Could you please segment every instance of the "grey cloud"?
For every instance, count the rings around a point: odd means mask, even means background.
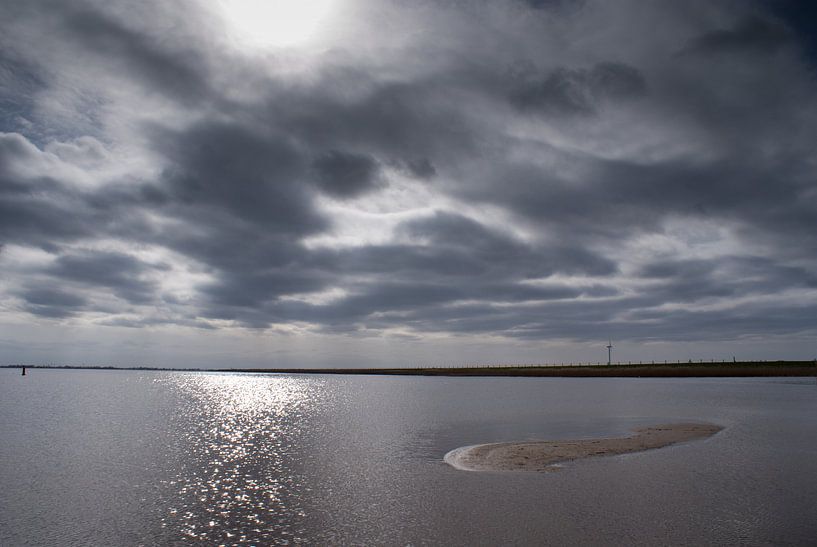
[[[30,189],[29,185],[25,184],[17,174],[13,168],[13,164],[20,164],[35,160],[38,150],[21,135],[16,133],[2,133],[0,136],[0,190],[5,194],[16,193],[24,193]]]
[[[736,256],[734,257],[723,257],[716,261],[692,260],[667,260],[646,265],[641,272],[645,277],[661,281],[658,285],[652,287],[646,291],[655,302],[694,302],[701,299],[716,297],[746,297],[774,293],[781,287],[792,289],[805,289],[817,287],[817,273],[806,268],[781,265],[765,257],[754,257]]]
[[[111,235],[123,233],[130,237],[139,231],[140,206],[146,201],[138,185],[111,185],[97,192],[86,192],[65,184],[61,179],[64,167],[47,160],[39,149],[19,134],[0,134],[0,242],[15,243],[39,247],[53,252],[62,244],[95,237],[102,230]],[[26,174],[27,169],[42,169],[46,168],[54,174],[47,176]]]
[[[566,68],[562,67],[543,74],[537,72],[517,74],[519,81],[510,94],[510,101],[517,108],[524,111],[541,111],[548,114],[587,114],[595,112],[600,101],[637,97],[646,93],[646,84],[644,76],[634,67],[621,63],[605,62],[597,64],[588,70]]]
[[[58,4],[57,11],[63,14],[64,27],[73,42],[80,44],[99,58],[98,62],[122,64],[128,67],[124,74],[136,81],[174,97],[185,101],[198,100],[208,95],[209,87],[203,59],[195,50],[169,51],[157,45],[155,41],[98,10],[90,8],[79,8]]]
[[[425,241],[417,244],[372,245],[335,251],[327,250],[309,253],[292,248],[290,264],[260,270],[255,265],[253,275],[243,271],[224,272],[217,283],[203,289],[208,298],[208,315],[215,318],[239,320],[248,325],[262,328],[275,321],[302,321],[330,325],[335,329],[342,323],[353,323],[364,326],[389,324],[382,314],[438,307],[446,303],[462,301],[516,302],[567,299],[582,295],[609,296],[616,290],[604,287],[572,287],[552,283],[532,285],[523,283],[528,278],[546,277],[558,272],[584,273],[606,275],[615,271],[615,263],[582,249],[552,247],[540,248],[530,247],[468,218],[452,214],[439,213],[433,216],[407,222],[398,230],[407,237]],[[319,291],[329,287],[345,288],[351,294],[329,304],[307,304],[280,300],[281,296]]]
[[[421,333],[484,333],[522,340],[624,338],[633,340],[734,338],[763,330],[775,333],[815,328],[811,307],[763,304],[776,294],[814,289],[817,210],[814,206],[815,81],[780,46],[795,38],[771,18],[752,16],[750,7],[719,5],[712,20],[689,4],[655,2],[642,20],[604,19],[615,30],[630,30],[631,46],[573,39],[573,32],[605,11],[607,3],[584,2],[579,11],[562,2],[526,2],[542,12],[517,11],[535,19],[543,35],[516,36],[517,27],[485,18],[495,11],[472,6],[466,29],[439,19],[446,41],[383,50],[387,58],[377,65],[348,43],[349,52],[308,66],[309,77],[292,81],[273,61],[259,69],[248,55],[250,93],[238,100],[223,89],[228,70],[227,59],[204,49],[204,35],[182,47],[177,40],[155,40],[132,19],[93,9],[60,8],[59,37],[83,57],[62,70],[79,75],[85,62],[116,80],[129,79],[172,100],[187,114],[146,125],[129,120],[103,125],[99,114],[122,115],[99,104],[86,116],[114,138],[146,143],[156,177],[119,175],[84,188],[71,185],[57,168],[43,178],[13,167],[43,161],[43,149],[70,155],[79,144],[31,143],[33,133],[0,137],[0,242],[44,249],[56,257],[52,267],[35,267],[31,274],[66,285],[58,291],[11,280],[7,286],[33,315],[68,318],[98,308],[94,298],[112,294],[136,307],[164,306],[173,312],[108,318],[104,324],[134,327],[172,323],[205,328],[209,319],[225,319],[256,329],[293,321],[319,332],[350,333],[390,328]],[[387,177],[397,171],[402,184],[416,185],[450,210],[404,221],[380,243],[328,248],[306,243],[306,237],[332,234],[338,220],[317,204],[321,194],[345,201],[344,208],[387,188]],[[644,247],[634,256],[620,257],[621,246],[641,236],[662,236],[668,221],[697,222],[717,223],[737,239],[736,247],[708,259],[681,259]],[[187,288],[192,296],[185,301],[163,294],[153,280],[163,266],[137,260],[133,249],[144,246],[179,255],[210,280]],[[18,114],[32,107],[23,94],[65,84],[39,77],[40,66],[21,54],[0,57],[1,80],[13,84],[0,99]],[[629,149],[632,127],[682,150]],[[639,28],[665,12],[666,43]],[[517,58],[537,58],[507,82],[505,68]],[[117,241],[123,252],[90,251],[100,238]],[[338,294],[323,304],[303,297],[332,289]],[[694,309],[703,302],[731,302],[718,311]],[[617,263],[622,258],[634,263],[632,276]],[[508,219],[508,230],[496,228],[496,218]],[[746,55],[710,55],[715,52],[745,51]],[[772,66],[766,51],[780,52]],[[482,42],[499,45],[487,54]],[[687,44],[686,55],[670,56]],[[668,310],[669,302],[690,308]],[[410,209],[439,204],[411,203]],[[139,97],[127,109],[139,110]]]
[[[781,23],[756,15],[751,15],[737,22],[733,28],[716,30],[705,33],[694,40],[684,49],[682,53],[707,53],[748,51],[753,52],[762,52],[773,51],[793,40],[792,33]]]
[[[359,196],[378,187],[378,163],[371,156],[336,150],[331,150],[317,157],[314,161],[313,166],[316,173],[316,181],[318,185],[326,194],[339,198],[350,198]]]
[[[617,324],[615,331],[623,336],[639,340],[656,340],[679,341],[737,340],[751,337],[777,335],[790,335],[812,330],[817,307],[809,304],[798,306],[785,306],[762,304],[744,304],[727,310],[705,311],[692,310],[656,311],[650,310],[633,314],[637,322]]]
[[[565,159],[583,167],[584,175],[580,181],[566,179],[543,170],[538,166],[505,164],[504,169],[488,176],[484,186],[474,184],[457,189],[469,198],[494,203],[498,201],[536,222],[547,226],[569,241],[600,241],[619,238],[633,233],[654,230],[668,217],[709,218],[715,217],[748,226],[772,234],[787,225],[807,242],[812,240],[813,208],[804,205],[801,197],[807,188],[795,179],[781,176],[789,166],[755,164],[753,158],[735,158],[728,161],[703,162],[669,161],[648,165],[620,160],[606,160],[567,154]],[[503,193],[491,192],[491,188],[503,184]]]
[[[340,271],[361,273],[415,275],[423,272],[429,275],[454,277],[459,276],[475,277],[483,274],[491,266],[472,256],[463,249],[448,251],[439,248],[423,246],[394,244],[390,245],[364,246],[330,254],[329,264],[338,267]]]
[[[389,323],[398,325],[407,324],[419,332],[498,333],[511,338],[598,338],[601,327],[612,320],[619,308],[613,303],[579,301],[571,299],[559,300],[552,302],[509,307],[483,303],[472,305],[433,306],[425,309],[412,310],[401,316],[391,317]]]
[[[78,295],[58,289],[41,286],[36,286],[27,288],[16,293],[17,296],[24,300],[26,311],[35,315],[51,318],[65,318],[73,316],[85,306],[86,300]]]
[[[96,324],[106,326],[132,328],[136,329],[166,325],[177,325],[195,328],[205,330],[216,330],[213,326],[207,322],[176,317],[163,317],[147,316],[137,319],[122,317],[117,317],[100,321]]]
[[[584,0],[519,0],[523,3],[534,9],[549,10],[561,10],[559,11],[567,10],[574,11],[580,9],[584,3]]]
[[[568,300],[584,294],[582,289],[557,285],[545,286],[531,286],[510,282],[503,284],[463,284],[455,287],[448,283],[421,282],[406,280],[355,287],[357,292],[332,304],[318,305],[281,303],[272,307],[271,311],[283,318],[329,325],[352,324],[369,328],[404,327],[409,326],[424,332],[443,332],[448,330],[437,323],[444,317],[465,321],[470,318],[483,320],[493,315],[499,304],[545,301]],[[511,322],[516,321],[525,312],[514,310],[509,313]]]
[[[418,276],[448,283],[457,278],[470,283],[486,283],[492,280],[520,280],[545,277],[558,273],[609,275],[616,271],[615,263],[604,257],[582,248],[555,246],[531,246],[466,217],[450,213],[437,213],[431,216],[411,220],[399,225],[396,231],[409,242],[363,246],[335,251],[328,250],[312,253],[312,267],[324,269],[327,273],[338,272],[351,275],[390,274],[388,280],[400,275],[413,280]]]
[[[808,304],[798,307],[768,305],[763,303],[742,305],[725,309],[695,311],[647,308],[628,312],[638,301],[588,301],[567,300],[536,305],[528,305],[521,309],[483,305],[459,307],[455,306],[411,311],[383,324],[409,325],[418,332],[439,332],[501,334],[507,337],[525,340],[568,339],[584,343],[597,342],[606,338],[639,342],[662,341],[687,341],[734,340],[744,337],[762,335],[788,334],[811,330],[815,306]]]
[[[217,306],[233,306],[254,308],[260,307],[266,302],[274,300],[283,295],[307,293],[319,290],[325,286],[328,278],[317,273],[302,269],[294,268],[289,271],[284,268],[274,271],[228,272],[221,276],[218,283],[203,288],[202,292],[209,297],[212,303]]]
[[[477,138],[466,113],[452,106],[449,90],[437,79],[403,83],[379,82],[369,75],[368,91],[351,99],[335,96],[319,86],[313,89],[277,93],[271,101],[267,115],[286,132],[297,136],[312,147],[321,150],[351,147],[355,150],[367,150],[369,154],[386,163],[397,162],[418,167],[417,173],[430,173],[425,162],[434,166],[436,156],[450,157],[473,151]],[[361,79],[360,74],[336,76],[342,80],[348,78]]]
[[[306,172],[305,161],[298,149],[282,134],[262,134],[237,124],[205,122],[179,133],[166,130],[156,130],[156,149],[166,156],[169,166],[164,173],[164,179],[174,201],[182,206],[197,209],[205,208],[230,215],[237,222],[249,222],[275,229],[279,233],[301,234],[319,231],[327,225],[314,209],[303,180]]]
[[[712,272],[716,268],[716,264],[710,261],[700,260],[685,260],[681,261],[668,261],[656,262],[645,265],[642,269],[641,275],[645,277],[662,279],[676,277],[685,277],[706,275]]]
[[[82,200],[67,193],[62,185],[49,178],[38,177],[27,179],[19,176],[9,168],[13,161],[37,161],[33,147],[19,135],[1,135],[0,140],[0,210],[0,240],[4,243],[21,243],[39,246],[52,244],[57,241],[77,238],[93,232],[84,218],[77,216],[77,210],[83,207]]]
[[[10,48],[4,47],[0,52],[0,131],[12,132],[21,130],[25,125],[27,119],[31,117],[35,94],[46,87],[46,83],[35,66],[24,60]]]
[[[103,163],[109,156],[104,146],[94,138],[88,136],[79,138],[72,142],[50,142],[43,148],[48,152],[53,154],[64,160],[79,166],[90,167]]]
[[[422,179],[432,179],[437,173],[436,169],[431,161],[427,158],[419,158],[417,159],[410,159],[404,162],[405,168],[415,177]]]
[[[442,284],[411,282],[386,282],[358,295],[354,295],[344,300],[337,308],[343,311],[343,315],[351,317],[367,315],[378,312],[398,312],[402,310],[421,308],[433,303],[447,302],[461,299],[465,294],[460,288],[447,284]]]
[[[91,234],[88,226],[71,218],[71,212],[64,202],[59,204],[26,196],[15,198],[5,196],[0,204],[0,236],[5,244],[12,242],[26,244],[44,248],[52,248],[59,240],[72,239]]]
[[[131,256],[120,253],[100,251],[89,251],[79,254],[60,255],[53,266],[44,271],[55,278],[76,282],[94,287],[110,289],[118,297],[135,304],[145,304],[153,301],[155,290],[153,282],[144,279],[143,274],[158,269],[165,269],[163,265],[151,266]]]
[[[622,99],[639,96],[645,93],[647,89],[646,81],[642,73],[636,68],[623,63],[609,62],[595,64],[588,75],[590,87],[595,95],[606,98]]]
[[[438,213],[431,217],[409,221],[398,229],[412,237],[426,238],[433,242],[432,249],[440,249],[446,253],[459,250],[465,252],[469,256],[479,257],[484,267],[514,272],[523,278],[542,277],[558,272],[567,273],[581,273],[595,275],[608,275],[616,271],[616,265],[611,261],[584,248],[565,246],[552,246],[541,248],[530,247],[508,236],[492,230],[469,218],[449,213]]]
[[[346,320],[379,327],[410,327],[420,332],[502,333],[509,337],[522,339],[563,338],[589,341],[607,336],[638,341],[716,339],[728,331],[727,338],[756,334],[756,328],[764,323],[763,315],[776,308],[767,304],[742,304],[736,308],[699,311],[666,309],[661,306],[667,303],[694,303],[701,300],[765,295],[776,292],[780,286],[809,288],[815,285],[814,272],[799,268],[782,268],[771,261],[762,259],[747,259],[740,257],[709,268],[704,261],[685,261],[650,264],[643,271],[658,283],[641,284],[635,296],[622,296],[604,287],[539,287],[519,286],[489,287],[483,292],[473,285],[468,285],[468,290],[437,294],[432,299],[412,298],[410,292],[400,308],[378,308],[376,298],[370,307],[360,297],[343,304],[355,312],[341,315]],[[774,332],[784,334],[787,328],[799,329],[810,328],[807,313],[795,311],[793,317],[784,317],[784,306],[778,308],[771,320]],[[526,303],[523,307],[497,305],[517,300]],[[457,303],[470,295],[480,304]],[[735,323],[718,327],[718,323],[736,317]],[[596,297],[588,300],[575,300],[581,293]],[[673,331],[677,321],[685,326],[679,331]],[[388,290],[402,292],[400,287],[392,286]],[[718,265],[722,271],[715,275]]]

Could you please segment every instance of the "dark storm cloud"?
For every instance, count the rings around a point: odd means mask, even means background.
[[[790,230],[802,238],[798,245],[813,245],[814,208],[804,203],[813,187],[813,181],[801,181],[787,175],[792,168],[787,159],[738,157],[712,162],[668,161],[656,164],[645,164],[619,160],[606,160],[569,154],[565,159],[583,167],[584,174],[580,182],[555,175],[535,165],[506,163],[501,170],[490,175],[485,185],[462,186],[459,190],[470,199],[478,199],[490,203],[500,202],[536,222],[543,224],[569,241],[596,241],[600,238],[620,239],[630,233],[655,230],[668,216],[736,221],[747,230],[772,234]],[[491,188],[501,185],[504,192],[494,193]]]
[[[521,2],[535,9],[556,10],[572,9],[573,10],[580,9],[584,2],[584,0],[521,0]]]
[[[378,166],[376,161],[369,156],[336,150],[331,150],[321,155],[314,160],[313,166],[316,173],[316,180],[319,187],[326,193],[334,197],[343,198],[356,197],[377,187]]]
[[[407,279],[400,282],[385,282],[372,286],[357,286],[357,292],[330,304],[319,305],[288,301],[277,302],[267,308],[267,321],[300,321],[320,324],[325,332],[338,332],[370,329],[415,327],[422,331],[430,332],[434,330],[441,332],[451,329],[440,328],[443,319],[452,324],[477,316],[491,316],[497,308],[493,305],[469,303],[478,300],[496,300],[502,302],[536,301],[570,299],[582,295],[583,291],[564,286],[534,287],[515,284],[479,286],[465,285],[459,287],[446,283],[417,282]],[[248,325],[259,318],[254,312],[234,314],[237,310],[233,310],[232,318],[244,317]],[[267,326],[266,322],[255,326]],[[505,327],[511,326],[506,320]]]
[[[641,308],[645,303],[639,299],[593,302],[569,299],[562,301],[518,307],[475,305],[431,307],[382,318],[379,326],[409,325],[418,332],[442,332],[493,335],[499,333],[505,336],[522,340],[571,339],[585,343],[592,343],[607,338],[644,342],[656,341],[727,340],[760,335],[785,335],[813,329],[810,316],[817,308],[812,303],[799,306],[769,304],[764,302],[743,304],[727,309],[703,310]],[[621,313],[628,309],[636,310],[631,313]]]
[[[51,318],[64,318],[72,316],[81,310],[86,303],[85,299],[75,294],[69,293],[58,289],[43,287],[30,287],[15,294],[25,302],[25,308],[28,312],[39,316]]]
[[[59,240],[74,239],[93,233],[88,218],[76,213],[84,207],[81,198],[68,192],[59,182],[50,178],[39,176],[32,178],[22,177],[12,168],[12,164],[39,163],[38,150],[19,134],[0,134],[0,204],[0,243],[21,243],[39,246],[50,246]]]
[[[817,7],[814,3],[795,0],[768,1],[765,6],[786,23],[796,35],[792,37],[792,41],[797,41],[805,54],[806,59],[813,64],[817,61]]]
[[[621,63],[606,62],[597,64],[589,70],[581,69],[559,68],[544,74],[534,73],[524,73],[517,75],[519,81],[510,95],[510,100],[513,105],[521,110],[539,110],[548,114],[588,114],[596,111],[596,106],[600,101],[631,98],[642,95],[646,90],[645,79],[638,69]]]
[[[790,52],[797,36],[759,5],[720,4],[707,10],[694,3],[653,2],[640,18],[628,17],[633,4],[527,1],[505,11],[477,3],[462,9],[465,25],[450,18],[459,8],[448,3],[437,18],[433,1],[418,8],[387,4],[396,22],[445,38],[380,49],[384,57],[374,62],[351,43],[324,54],[295,78],[288,76],[284,60],[248,55],[240,67],[235,56],[206,47],[205,15],[193,10],[170,21],[186,21],[188,41],[174,35],[161,41],[146,15],[163,13],[158,4],[146,3],[134,18],[92,1],[75,7],[51,3],[51,18],[41,17],[35,4],[24,8],[31,28],[55,29],[54,33],[0,57],[4,125],[44,105],[99,127],[99,149],[39,139],[45,129],[0,136],[0,243],[19,249],[44,249],[49,259],[10,273],[7,289],[28,313],[65,320],[109,309],[99,302],[112,295],[129,307],[127,317],[111,311],[104,324],[133,327],[173,324],[206,328],[223,319],[252,329],[296,323],[316,332],[349,333],[396,329],[402,332],[498,335],[524,340],[561,339],[702,340],[814,329],[813,300],[817,223],[814,165],[817,119],[814,78]],[[159,278],[191,273],[183,297],[165,293]],[[691,232],[704,223],[719,225],[733,239],[719,244]],[[86,82],[90,103],[65,99],[65,89],[98,74],[110,77]],[[638,240],[668,237],[689,256],[677,256]],[[340,244],[327,244],[350,223],[326,202],[363,224]],[[118,146],[127,150],[98,173],[87,167]],[[172,256],[166,266],[136,258],[142,248]],[[48,64],[56,44],[78,58]],[[119,167],[131,160],[151,167],[129,176]],[[130,82],[147,91],[148,99],[120,89],[118,82]],[[629,37],[610,42],[605,30]],[[668,230],[674,221],[690,233]],[[390,198],[407,204],[391,210]],[[389,220],[372,229],[371,218]],[[39,280],[26,283],[19,270]]]
[[[129,255],[113,252],[95,251],[58,256],[53,266],[44,270],[48,275],[61,280],[70,281],[97,288],[109,289],[114,295],[131,303],[140,304],[148,303],[153,299],[155,290],[154,283],[143,278],[144,274],[152,271],[168,269],[161,265],[149,265]]]
[[[217,284],[205,287],[201,290],[215,306],[242,307],[256,308],[283,295],[313,292],[321,289],[327,284],[328,278],[319,273],[297,268],[289,269],[284,268],[272,271],[249,272],[228,271],[221,276]]]
[[[254,326],[267,326],[268,322],[293,320],[337,325],[339,322],[386,323],[375,318],[376,314],[429,307],[456,301],[514,302],[565,299],[587,294],[610,296],[610,290],[598,287],[573,287],[550,283],[544,286],[524,284],[527,279],[545,277],[555,273],[611,274],[615,269],[615,263],[582,249],[556,247],[540,249],[530,247],[468,218],[457,215],[439,213],[431,217],[405,222],[397,231],[424,243],[414,244],[371,245],[336,251],[308,252],[292,248],[291,263],[267,264],[266,270],[251,275],[239,268],[220,276],[218,283],[202,289],[209,301],[208,316],[243,320]],[[343,287],[351,293],[329,304],[305,305],[279,301],[279,297],[294,293],[313,293],[331,287]],[[268,314],[266,323],[257,311],[266,305]]]
[[[646,265],[642,268],[641,275],[648,278],[653,278],[664,279],[676,277],[684,278],[693,277],[699,277],[702,275],[707,275],[713,271],[717,265],[711,262],[702,260],[684,260],[682,261],[666,261],[651,263]]]
[[[236,123],[204,122],[180,132],[157,130],[154,135],[157,151],[166,156],[168,165],[163,175],[166,187],[175,203],[192,209],[190,215],[205,209],[217,214],[227,213],[238,222],[249,222],[282,234],[301,234],[323,229],[324,221],[315,211],[303,181],[306,169],[305,160],[287,136],[280,134],[262,134]]]
[[[575,298],[585,293],[579,288],[555,285],[540,287],[508,282],[504,284],[464,284],[460,286],[454,286],[449,283],[422,283],[407,279],[400,283],[384,283],[374,287],[366,287],[364,292],[346,298],[331,306],[323,306],[323,308],[340,312],[342,317],[352,319],[366,318],[375,314],[393,314],[391,322],[384,318],[383,323],[390,322],[391,326],[399,326],[403,320],[402,312],[414,311],[428,317],[436,317],[436,312],[443,309],[472,311],[469,307],[461,308],[462,303],[477,301],[501,303],[517,303],[525,301],[543,301]],[[453,303],[459,303],[453,306],[448,305]]]
[[[404,168],[415,177],[421,179],[431,179],[438,173],[431,161],[427,158],[419,158],[405,161],[403,165]]]
[[[311,147],[320,150],[343,149],[350,146],[357,150],[368,150],[369,154],[383,161],[401,163],[423,178],[433,175],[434,158],[438,156],[450,157],[472,151],[479,139],[466,113],[452,107],[449,91],[436,79],[413,82],[380,82],[371,75],[332,73],[341,89],[345,86],[360,85],[361,78],[366,83],[367,91],[351,99],[329,93],[324,85],[307,90],[299,89],[294,92],[282,92],[273,98],[266,115],[274,117],[276,123],[288,134],[296,135]]]
[[[85,240],[93,240],[101,234],[137,241],[149,232],[142,218],[145,208],[155,206],[158,196],[154,186],[127,180],[120,183],[113,183],[97,190],[81,189],[62,180],[68,167],[50,154],[41,151],[19,134],[0,134],[0,243],[24,245],[40,248],[52,253],[58,252],[61,246]],[[36,170],[47,171],[46,175],[36,173]],[[25,173],[32,168],[35,173]]]
[[[682,341],[695,340],[699,341],[750,339],[754,337],[767,337],[773,335],[788,335],[811,331],[813,327],[813,318],[817,312],[817,307],[812,304],[793,304],[779,305],[764,303],[744,304],[725,310],[704,311],[694,310],[681,310],[665,311],[647,310],[634,312],[632,322],[625,322],[613,326],[614,331],[621,334],[637,332],[637,339],[646,341],[653,340]]]
[[[736,23],[734,27],[729,29],[721,29],[705,33],[693,41],[684,51],[689,53],[748,52],[761,52],[773,51],[786,44],[791,42],[793,38],[792,33],[781,23],[753,15],[745,18]]]
[[[817,287],[817,273],[806,268],[782,266],[767,258],[761,257],[725,257],[717,261],[689,260],[668,260],[645,265],[641,275],[659,282],[651,287],[652,298],[659,302],[693,302],[710,297],[742,297],[773,293],[780,287],[805,289]]]
[[[583,248],[552,246],[540,248],[532,247],[491,229],[469,218],[449,213],[438,213],[431,217],[418,219],[406,222],[398,229],[411,237],[425,239],[431,242],[428,248],[453,257],[461,253],[464,260],[477,260],[480,264],[479,270],[501,271],[524,278],[545,277],[554,273],[579,273],[591,275],[608,275],[615,272],[617,266],[612,261]]]
[[[73,211],[66,207],[66,203],[57,204],[40,199],[33,199],[28,196],[20,197],[4,195],[0,208],[0,236],[6,244],[12,242],[50,248],[60,240],[73,239],[94,234],[83,222],[77,222],[71,217]]]

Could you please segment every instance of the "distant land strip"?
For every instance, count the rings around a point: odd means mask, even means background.
[[[144,366],[130,367],[72,365],[24,365],[29,369],[135,370],[154,371],[211,372],[270,374],[323,374],[476,377],[495,376],[518,377],[813,377],[817,377],[817,360],[803,361],[698,362],[600,365],[596,364],[550,365],[472,365],[449,367],[363,368],[267,368],[263,369],[237,368],[204,369],[198,368],[169,368]],[[0,368],[23,368],[23,365],[2,365]]]

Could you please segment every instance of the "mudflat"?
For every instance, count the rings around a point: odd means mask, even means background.
[[[451,451],[444,457],[447,463],[458,469],[472,471],[555,471],[554,464],[593,457],[609,456],[643,451],[665,447],[674,444],[707,438],[722,430],[721,426],[705,423],[679,423],[659,425],[635,429],[633,435],[627,437],[591,439],[512,442],[485,444],[462,447]]]

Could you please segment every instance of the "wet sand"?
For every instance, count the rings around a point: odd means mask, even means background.
[[[514,442],[485,444],[462,447],[451,451],[444,458],[448,464],[460,470],[475,471],[551,471],[557,469],[553,464],[593,457],[609,456],[643,451],[660,448],[674,444],[707,438],[720,431],[722,427],[714,424],[698,423],[679,423],[653,426],[635,429],[634,435],[620,438]]]

